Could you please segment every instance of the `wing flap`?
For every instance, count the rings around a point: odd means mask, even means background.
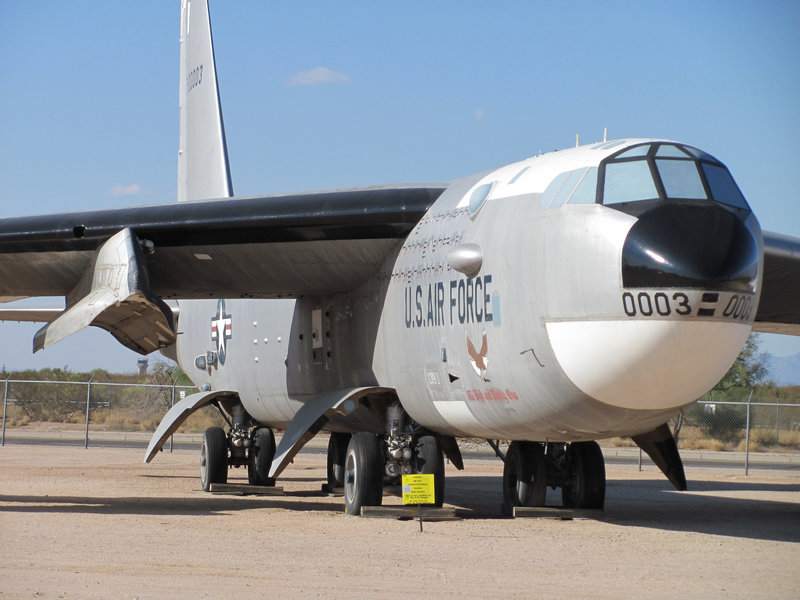
[[[761,296],[754,324],[752,329],[759,332],[800,335],[800,239],[776,233],[764,232],[764,265]]]

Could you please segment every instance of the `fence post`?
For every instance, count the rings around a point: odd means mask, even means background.
[[[90,412],[91,389],[91,385],[95,375],[94,373],[87,384],[87,394],[86,413],[85,436],[85,443],[84,448],[88,449],[89,430]]]
[[[5,442],[6,420],[7,409],[8,393],[8,387],[9,385],[10,373],[5,381],[5,387],[4,400],[3,411],[2,434],[2,441],[0,445],[4,446]]]
[[[753,389],[751,387],[747,402],[746,415],[746,429],[745,444],[746,448],[745,457],[745,475],[748,476],[749,474],[749,457],[750,435],[750,423],[751,405],[751,401],[753,393]]]
[[[177,382],[178,381],[174,381],[173,384],[172,388],[171,401],[171,408],[174,407],[175,401],[175,389]],[[174,435],[173,433],[170,437],[170,453],[174,452],[173,451],[173,447]]]

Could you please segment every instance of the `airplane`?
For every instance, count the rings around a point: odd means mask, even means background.
[[[46,322],[33,339],[36,352],[90,325],[107,330],[123,345],[145,355],[157,350],[177,361],[201,391],[180,401],[164,417],[145,451],[149,463],[190,414],[207,405],[217,406],[228,426],[205,431],[201,448],[202,489],[226,482],[230,467],[246,467],[251,485],[273,485],[303,445],[322,431],[329,432],[327,486],[343,489],[345,512],[355,515],[382,502],[383,489],[411,473],[434,474],[436,506],[445,499],[445,456],[458,470],[464,467],[457,440],[464,437],[511,441],[503,459],[503,506],[543,506],[548,488],[560,489],[565,507],[603,508],[607,481],[599,439],[628,435],[650,456],[677,490],[687,489],[686,476],[667,421],[714,386],[736,358],[752,330],[800,336],[800,239],[763,230],[724,163],[700,149],[677,141],[648,138],[609,140],[544,154],[444,184],[375,186],[256,197],[233,196],[207,0],[183,0],[181,10],[180,136],[177,203],[0,219],[0,297],[65,296],[66,309],[0,309],[0,319]],[[275,430],[285,430],[276,446]]]

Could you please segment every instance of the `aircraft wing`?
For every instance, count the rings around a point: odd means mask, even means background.
[[[753,327],[754,331],[769,333],[800,335],[800,239],[780,234],[764,231],[763,235],[764,241],[764,268],[761,298]]]
[[[405,237],[445,187],[395,186],[285,195],[174,203],[161,205],[1,219],[0,224],[0,296],[65,296],[74,291],[100,246],[119,231],[129,228],[142,247],[151,291],[161,298],[253,297],[263,298],[334,292],[353,288],[373,273],[400,239]]]
[[[163,299],[224,298],[274,298],[333,293],[353,289],[368,279],[406,236],[447,186],[403,185],[269,196],[186,202],[105,210],[0,219],[0,297],[37,296],[65,296],[68,308],[37,333],[33,349],[41,349],[91,324],[105,328],[126,346],[144,354],[174,343],[173,313]]]

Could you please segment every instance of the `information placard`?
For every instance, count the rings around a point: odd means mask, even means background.
[[[403,504],[436,504],[435,494],[434,474],[411,474],[402,476],[402,492]]]

